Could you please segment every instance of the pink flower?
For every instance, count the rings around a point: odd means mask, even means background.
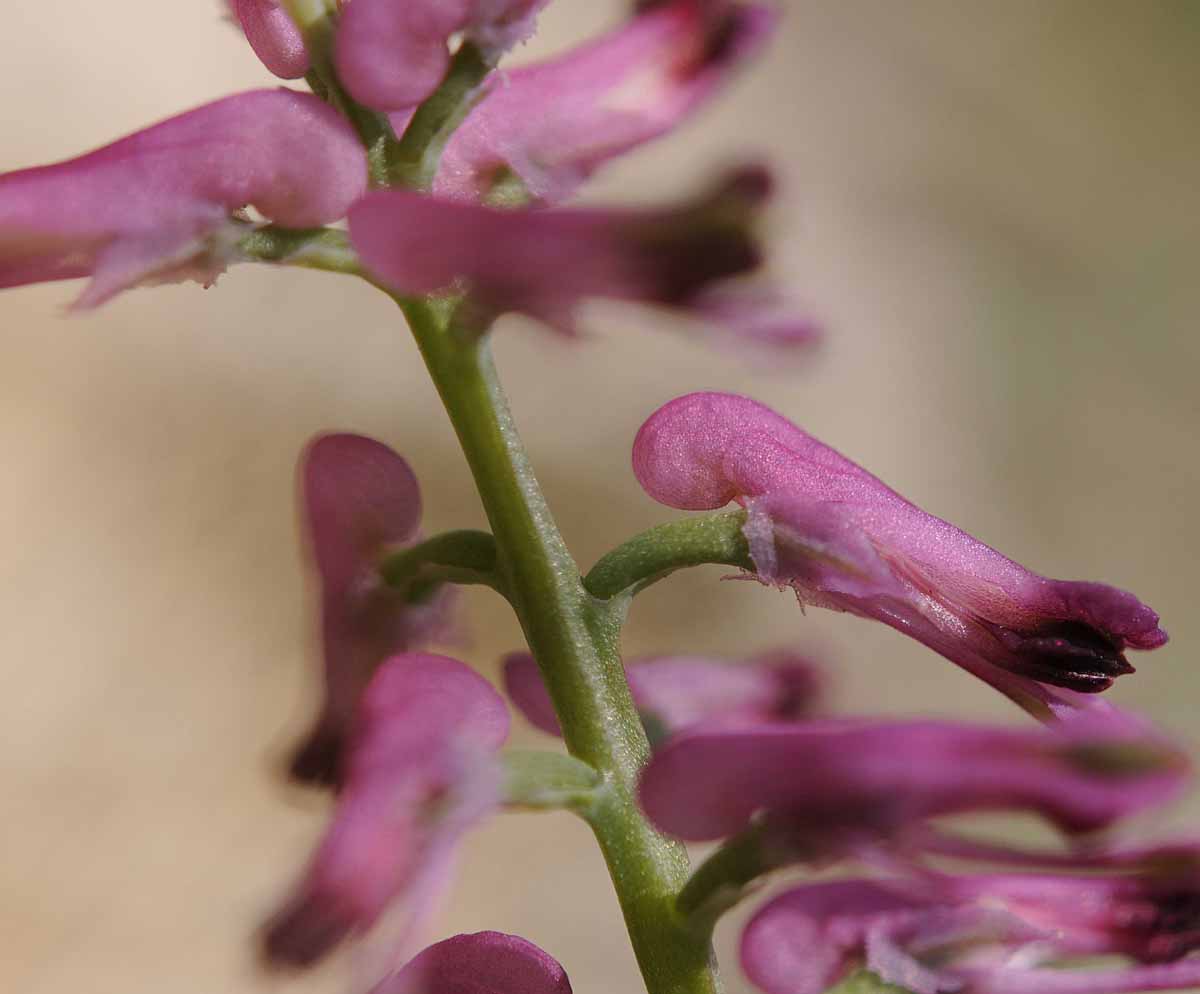
[[[734,72],[760,52],[777,23],[774,10],[762,4],[706,3],[695,0],[676,0],[656,5],[603,36],[549,60],[493,76],[487,84],[487,93],[447,144],[433,191],[440,196],[485,200],[497,181],[515,174],[531,197],[544,203],[563,200],[602,164],[672,130],[722,91]]]
[[[563,968],[553,957],[525,939],[496,932],[482,932],[455,936],[425,949],[399,972],[376,987],[371,994],[571,994],[571,986]]]
[[[350,213],[351,238],[366,265],[384,282],[404,295],[447,291],[465,283],[472,303],[482,321],[509,310],[533,315],[568,334],[575,333],[575,313],[585,298],[598,297],[662,304],[703,315],[714,289],[723,289],[726,280],[753,271],[762,257],[751,227],[770,192],[770,178],[762,168],[749,167],[734,172],[699,200],[671,209],[647,210],[590,209],[513,211],[442,200],[400,191],[377,191],[362,199]],[[797,334],[781,343],[807,345],[812,339],[811,325],[796,321]],[[732,324],[736,329],[746,320],[743,307]]]
[[[210,283],[237,255],[231,213],[250,204],[269,219],[289,227],[310,227],[339,219],[367,187],[366,157],[352,130],[338,114],[313,96],[282,90],[259,90],[236,95],[179,115],[77,159],[0,176],[0,287],[86,276],[93,278],[75,306],[91,307],[136,284],[193,278]]]
[[[417,540],[421,506],[417,481],[406,461],[382,443],[353,433],[318,436],[308,445],[300,461],[301,496],[311,549],[321,586],[321,613],[324,648],[325,698],[317,725],[297,750],[292,766],[293,775],[304,781],[337,782],[341,773],[342,752],[363,690],[377,666],[387,656],[422,646],[445,632],[454,590],[443,586],[423,602],[411,603],[403,594],[384,585],[376,569],[384,552]]]
[[[255,53],[271,73],[285,79],[301,78],[309,71],[309,61],[301,32],[278,0],[231,0],[231,8]]]
[[[408,920],[399,943],[404,946],[421,916],[430,912],[451,873],[455,849],[462,834],[498,806],[502,773],[490,757],[507,738],[509,722],[505,704],[484,679],[456,660],[436,655],[410,654],[391,657],[380,667],[364,693],[349,752],[344,785],[332,821],[296,891],[267,926],[263,945],[269,961],[304,966],[315,962],[350,935],[370,929],[389,906],[402,903]]]
[[[1190,988],[1200,981],[1200,959],[1180,959],[1200,946],[1200,891],[1194,871],[1188,876],[1149,874],[1138,876],[985,875],[914,881],[847,880],[795,887],[766,904],[747,925],[741,943],[741,961],[749,978],[768,994],[820,994],[862,963],[886,981],[919,994],[1109,994]],[[1134,964],[1069,970],[1071,958],[1114,955],[1134,958]]]
[[[335,60],[340,78],[352,96],[361,103],[378,110],[403,111],[422,103],[438,87],[449,65],[448,41],[457,33],[479,46],[485,59],[492,61],[532,34],[537,11],[549,0],[353,0],[342,12],[335,45]]]
[[[1103,691],[1120,675],[1132,671],[1123,654],[1126,648],[1153,649],[1167,642],[1156,613],[1128,593],[1099,583],[1052,580],[1033,573],[944,521],[922,511],[873,476],[766,407],[742,396],[698,392],[670,402],[650,417],[638,434],[633,451],[634,472],[649,494],[664,504],[683,509],[715,509],[735,500],[747,508],[746,534],[758,579],[794,590],[801,601],[882,621],[928,645],[1043,717],[1082,706],[1081,693]]]
[[[906,837],[921,838],[928,818],[955,813],[986,811],[1030,811],[1067,832],[1092,831],[1175,796],[1184,784],[1187,768],[1177,750],[1132,721],[1081,718],[1058,729],[1019,730],[933,721],[827,720],[742,727],[704,727],[677,734],[655,753],[642,775],[639,794],[646,815],[661,831],[686,840],[713,840],[747,829],[756,813],[765,812],[814,854],[835,854],[865,839],[903,845]]]
[[[653,742],[659,742],[680,730],[700,723],[749,724],[765,721],[793,721],[811,714],[823,686],[823,676],[808,659],[786,652],[764,654],[741,663],[690,656],[654,657],[631,661],[626,670],[632,696]],[[506,656],[503,667],[504,687],[510,699],[530,723],[548,734],[562,735],[550,697],[532,655],[517,651]]]

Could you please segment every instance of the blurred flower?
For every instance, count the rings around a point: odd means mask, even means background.
[[[309,71],[309,61],[301,32],[278,0],[230,0],[230,7],[254,52],[270,72],[284,79],[302,78]]]
[[[297,750],[290,771],[302,781],[336,782],[341,774],[342,753],[364,687],[381,661],[390,655],[416,648],[446,633],[454,592],[450,586],[439,587],[423,601],[414,602],[403,593],[385,585],[376,570],[383,553],[417,540],[421,508],[419,487],[410,467],[399,455],[378,441],[355,434],[320,435],[306,447],[299,464],[304,518],[321,587],[321,620],[324,649],[325,697],[316,726]]]
[[[426,948],[397,974],[378,985],[371,994],[571,994],[571,986],[563,968],[553,957],[525,939],[496,932],[482,932],[455,936]]]
[[[1073,877],[1053,875],[943,877],[936,880],[848,880],[794,887],[766,904],[747,925],[741,943],[742,966],[752,981],[769,994],[820,994],[862,963],[886,981],[919,994],[1107,994],[1190,988],[1200,981],[1200,959],[1179,959],[1200,946],[1200,889],[1194,872],[1190,877]],[[1131,957],[1136,964],[1090,969],[1063,960],[1112,955]]]
[[[512,211],[436,199],[402,191],[382,191],[369,194],[350,213],[351,238],[367,267],[395,290],[409,295],[444,291],[463,284],[482,324],[501,313],[515,311],[535,316],[569,335],[575,332],[575,312],[586,298],[599,297],[668,305],[703,316],[703,294],[728,279],[757,269],[762,256],[752,228],[770,192],[770,180],[764,169],[749,167],[734,172],[694,202],[670,209],[642,210],[591,209]],[[797,321],[798,336],[792,341],[781,335],[780,345],[810,344],[811,325]],[[730,325],[735,332],[745,320],[743,314]]]
[[[758,579],[794,590],[800,601],[879,620],[917,639],[972,672],[1043,718],[1083,706],[1082,694],[1106,690],[1119,675],[1133,671],[1122,654],[1126,648],[1153,649],[1167,642],[1156,613],[1126,592],[1099,583],[1050,580],[1028,570],[951,525],[917,508],[870,474],[761,404],[733,394],[695,393],[670,402],[646,420],[634,443],[634,471],[647,492],[662,503],[682,509],[716,509],[735,499],[747,508],[746,534]]]
[[[944,722],[835,719],[744,727],[705,727],[680,733],[656,752],[643,772],[639,794],[645,813],[660,830],[685,840],[713,840],[745,830],[759,811],[818,859],[876,839],[903,849],[907,835],[919,842],[926,820],[939,815],[991,811],[1029,811],[1067,832],[1092,831],[1175,796],[1185,783],[1188,765],[1176,748],[1132,720],[1081,719],[1060,728],[1024,730]]]
[[[632,695],[653,744],[684,728],[701,723],[739,724],[766,721],[792,721],[811,715],[823,687],[823,676],[811,661],[786,651],[760,655],[741,663],[694,656],[651,657],[630,661],[625,670]],[[504,687],[510,699],[532,725],[552,735],[562,735],[551,700],[533,656],[526,652],[514,652],[505,657],[503,665]]]
[[[449,877],[459,837],[499,805],[501,772],[491,757],[507,738],[509,718],[503,701],[484,679],[456,660],[437,655],[409,654],[391,657],[378,670],[363,695],[348,754],[345,780],[331,823],[295,893],[266,926],[264,952],[271,962],[303,966],[315,962],[350,935],[370,929],[390,905],[402,904],[406,921],[398,945],[406,945],[420,918],[432,910]]]
[[[532,34],[537,11],[549,0],[352,0],[341,13],[335,44],[335,58],[339,77],[354,98],[366,106],[385,111],[401,111],[417,106],[433,93],[444,77],[451,61],[447,42],[460,32],[466,41],[477,45],[489,63]]]
[[[79,158],[0,176],[0,287],[85,276],[93,278],[75,306],[91,307],[136,284],[192,279],[210,284],[238,254],[232,213],[250,204],[268,219],[292,227],[316,226],[340,218],[367,188],[366,155],[345,120],[315,97],[285,90],[261,90],[238,94],[174,117]]]
[[[438,196],[485,200],[497,184],[514,175],[534,201],[553,202],[564,200],[602,164],[670,131],[723,90],[733,73],[760,51],[775,29],[776,12],[762,4],[706,3],[695,0],[675,0],[653,6],[609,33],[554,58],[492,76],[482,99],[448,143],[433,190]]]

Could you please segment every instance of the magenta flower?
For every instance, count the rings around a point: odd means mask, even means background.
[[[76,307],[93,307],[134,284],[190,279],[211,283],[237,255],[236,242],[242,231],[229,223],[233,212],[250,204],[269,220],[291,227],[310,227],[339,219],[365,190],[368,175],[364,153],[348,123],[314,96],[282,90],[261,90],[239,94],[184,113],[76,159],[0,176],[0,288],[44,281],[92,276]]]
[[[270,72],[282,79],[301,79],[309,71],[309,61],[301,32],[282,6],[280,0],[231,0],[230,6],[254,52]]]
[[[746,724],[774,721],[792,721],[811,715],[823,688],[823,676],[809,660],[785,651],[756,656],[743,663],[688,656],[654,657],[631,661],[625,670],[633,698],[653,742],[659,742],[681,729],[701,723]],[[562,736],[549,694],[534,659],[528,652],[514,652],[505,657],[503,668],[504,687],[510,699],[532,725],[552,735]]]
[[[366,265],[385,283],[404,294],[421,294],[449,290],[464,284],[482,318],[513,310],[534,316],[570,335],[575,332],[575,312],[586,298],[603,297],[673,306],[703,316],[712,293],[724,289],[725,280],[750,272],[760,264],[761,252],[750,228],[770,192],[770,179],[763,169],[750,167],[734,172],[698,201],[671,209],[645,210],[592,209],[512,211],[441,200],[401,191],[371,192],[350,211],[351,238]],[[808,344],[812,338],[811,324],[797,321],[795,337],[779,336],[781,344]],[[753,323],[742,313],[731,326]]]
[[[354,434],[318,435],[305,449],[299,467],[305,521],[321,589],[321,622],[324,651],[325,697],[316,726],[296,752],[291,771],[299,780],[329,783],[339,780],[343,749],[364,687],[381,661],[391,655],[419,647],[445,634],[454,593],[449,586],[438,588],[426,601],[414,603],[382,582],[376,567],[386,551],[416,541],[422,507],[416,478],[403,458],[378,441]]]
[[[391,657],[381,666],[364,693],[347,758],[346,775],[330,827],[319,844],[299,887],[265,929],[264,950],[269,961],[302,966],[315,962],[350,935],[368,930],[390,905],[403,904],[407,921],[399,943],[403,946],[444,889],[460,836],[499,805],[501,771],[490,757],[507,738],[509,719],[504,702],[485,680],[458,661],[442,656],[410,654]]]
[[[800,601],[873,618],[916,638],[1042,716],[1081,705],[1080,693],[1103,691],[1120,675],[1133,671],[1123,655],[1125,648],[1153,649],[1167,642],[1156,613],[1128,593],[1099,583],[1052,580],[1031,572],[953,526],[917,508],[873,476],[766,407],[741,396],[699,392],[674,400],[652,415],[638,433],[633,452],[634,472],[651,497],[683,510],[717,508],[735,499],[747,508],[746,534],[758,579],[793,589]]]
[[[848,880],[793,888],[766,904],[747,925],[740,944],[743,967],[752,981],[769,994],[819,994],[861,964],[885,980],[920,994],[1102,994],[1190,988],[1200,981],[1200,959],[1180,959],[1200,946],[1200,894],[1194,874],[1188,879],[1165,877],[1120,878],[988,875],[920,881]],[[1134,958],[1135,964],[1101,969],[1065,969],[1071,958],[1115,955]]]
[[[485,60],[492,61],[532,34],[537,11],[549,0],[355,0],[342,11],[334,52],[338,73],[350,94],[360,103],[384,111],[402,111],[416,106],[431,95],[446,74],[450,59],[448,44],[451,36],[461,32],[466,40],[478,45]]]
[[[448,143],[434,187],[435,195],[465,199],[485,199],[497,182],[513,174],[536,202],[563,201],[602,164],[672,130],[722,90],[735,71],[760,52],[777,23],[774,10],[762,4],[706,3],[701,0],[674,0],[653,6],[611,32],[552,59],[491,77],[485,96]]]
[[[1081,718],[1056,730],[1021,730],[933,721],[826,720],[747,727],[702,728],[680,733],[657,751],[643,772],[639,794],[645,813],[662,831],[685,840],[711,840],[733,835],[748,827],[756,813],[765,812],[816,854],[834,854],[865,839],[904,845],[906,838],[919,839],[929,817],[984,811],[1029,811],[1067,832],[1093,831],[1176,795],[1187,777],[1187,765],[1175,748],[1131,722]]]
[[[371,994],[571,994],[571,986],[563,968],[554,958],[532,943],[520,937],[491,931],[451,937],[425,949],[399,972],[376,987]]]

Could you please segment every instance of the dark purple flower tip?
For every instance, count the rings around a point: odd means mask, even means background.
[[[654,741],[699,723],[750,724],[766,721],[793,721],[812,715],[824,690],[824,675],[810,660],[785,650],[753,657],[743,662],[688,656],[649,657],[631,661],[625,670],[633,699]],[[553,735],[562,736],[552,702],[534,658],[526,652],[513,652],[503,659],[504,688],[513,704],[534,727]]]
[[[721,92],[738,69],[759,53],[775,29],[776,11],[763,4],[706,3],[701,0],[671,0],[648,9],[611,32],[551,60],[513,70],[490,80],[486,95],[449,141],[433,191],[440,196],[483,201],[501,179],[514,174],[536,202],[563,201],[602,164],[672,130]]]
[[[309,60],[301,32],[278,0],[231,0],[232,10],[254,52],[270,72],[282,79],[301,79],[309,71]]]
[[[372,994],[571,994],[571,987],[564,969],[554,958],[534,944],[520,937],[491,931],[458,935],[428,947],[411,961],[398,973],[373,989]]]
[[[548,0],[356,0],[342,11],[335,47],[335,56],[339,77],[356,101],[382,111],[404,111],[421,103],[435,91],[450,65],[449,41],[457,32],[480,47],[485,58],[492,61],[533,33],[536,14]]]
[[[1123,723],[1081,722],[1064,726],[1063,732],[1029,731],[932,721],[906,722],[861,719],[691,730],[674,737],[655,753],[642,775],[638,796],[649,819],[666,834],[693,841],[715,840],[744,830],[759,811],[792,828],[816,851],[834,852],[849,839],[865,836],[886,840],[901,837],[932,816],[979,811],[1030,811],[1067,832],[1099,830],[1125,816],[1161,804],[1177,794],[1187,777],[1186,764],[1170,744]]]
[[[1108,688],[1116,677],[1132,671],[1122,652],[1127,648],[1154,648],[1167,640],[1155,613],[1126,592],[1097,583],[1050,580],[1028,570],[951,525],[915,507],[876,478],[763,405],[733,394],[697,393],[670,402],[650,417],[639,432],[633,450],[634,472],[651,497],[680,509],[711,509],[736,499],[748,508],[747,536],[759,578],[794,590],[803,601],[880,620],[920,640],[1044,716],[1079,704],[1069,692],[1093,693]],[[1049,693],[1043,685],[1066,688],[1063,693]]]
[[[332,785],[340,782],[343,750],[363,688],[384,657],[425,645],[445,633],[455,596],[452,588],[440,588],[424,601],[414,603],[382,584],[376,572],[378,560],[388,549],[416,540],[422,505],[417,480],[405,460],[382,443],[360,435],[338,433],[319,436],[308,445],[299,462],[301,501],[312,553],[321,586],[322,624],[325,664],[325,699],[315,727],[295,751],[289,770],[301,782]]]
[[[271,221],[299,229],[339,220],[367,187],[366,155],[345,119],[314,96],[280,89],[251,91],[211,103],[162,122],[79,158],[0,176],[0,287],[88,276],[92,279],[75,306],[92,307],[135,285],[193,278],[209,284],[239,255],[236,244],[243,230],[230,221],[234,212],[250,204]]]
[[[390,906],[402,904],[410,924],[428,912],[448,881],[455,848],[461,835],[498,806],[501,776],[491,757],[507,738],[509,719],[504,702],[485,680],[457,660],[425,653],[393,656],[382,665],[363,694],[334,816],[297,889],[263,930],[262,949],[269,963],[302,967],[317,962],[348,937],[369,929]]]

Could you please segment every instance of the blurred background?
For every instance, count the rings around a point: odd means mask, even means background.
[[[1200,310],[1200,5],[1192,0],[1022,0],[1002,2],[789,2],[785,28],[766,61],[685,131],[604,173],[589,200],[642,200],[690,191],[722,164],[756,155],[773,161],[784,189],[772,225],[776,275],[829,330],[825,347],[793,372],[763,371],[704,347],[684,325],[636,309],[594,308],[587,341],[567,346],[533,324],[507,319],[495,334],[499,362],[536,467],[576,556],[586,565],[631,533],[671,516],[641,493],[628,468],[629,443],[646,414],[671,397],[700,387],[746,392],[778,408],[918,502],[1042,573],[1103,580],[1134,590],[1161,613],[1174,639],[1120,683],[1113,699],[1150,714],[1196,745],[1200,477],[1197,314]],[[24,993],[343,991],[356,980],[351,956],[301,979],[265,978],[255,967],[250,935],[297,872],[325,818],[325,801],[281,782],[280,759],[311,718],[318,682],[310,588],[301,570],[293,498],[293,461],[310,434],[337,427],[384,438],[413,462],[427,494],[427,531],[483,524],[465,467],[395,308],[364,285],[322,274],[239,267],[207,293],[192,284],[129,293],[92,315],[66,317],[75,284],[16,289],[0,295],[0,668],[0,770],[6,806],[0,851],[0,988]],[[192,105],[271,80],[213,3],[47,0],[11,11],[0,75],[0,170],[69,157]],[[629,653],[684,651],[735,655],[779,645],[804,647],[836,671],[839,707],[910,714],[1021,717],[948,663],[879,626],[812,610],[804,617],[789,596],[720,580],[718,568],[679,576],[639,598],[625,637]],[[641,991],[601,862],[585,830],[565,815],[503,816],[474,836],[438,934],[492,927],[527,935],[563,960],[579,994]],[[558,49],[622,18],[623,3],[556,0],[521,60]],[[458,651],[488,674],[521,636],[499,600],[474,589],[466,597],[471,643]],[[550,745],[522,728],[518,743]],[[728,956],[730,990],[744,989]]]

